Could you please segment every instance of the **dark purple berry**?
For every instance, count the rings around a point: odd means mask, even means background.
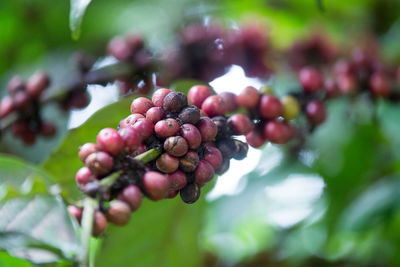
[[[200,160],[198,165],[196,168],[194,173],[195,181],[200,187],[204,185],[211,180],[214,176],[214,172],[215,172],[213,167],[208,161],[204,160]]]
[[[200,195],[200,188],[197,184],[193,183],[187,185],[182,189],[180,191],[180,196],[183,201],[188,204],[190,204],[194,203],[199,199]]]
[[[230,165],[230,160],[226,158],[225,160],[224,158],[218,169],[215,170],[215,173],[219,175],[222,175],[223,174],[229,169]]]
[[[248,150],[248,144],[238,140],[233,140],[234,142],[234,149],[235,147],[233,154],[233,158],[237,160],[241,160],[245,158],[247,156]]]
[[[40,134],[45,137],[51,137],[55,135],[57,130],[55,124],[51,122],[49,122],[43,121],[40,128]]]
[[[214,169],[218,169],[221,164],[223,160],[222,154],[221,153],[216,147],[208,146],[204,146],[204,152],[203,150],[204,156],[203,155],[204,160],[205,160],[212,165]]]
[[[191,105],[183,109],[178,116],[178,117],[184,125],[186,123],[195,124],[199,121],[200,117],[200,110],[195,106]]]
[[[187,98],[185,94],[181,92],[171,92],[167,94],[163,100],[163,109],[167,112],[180,112],[183,108],[187,106],[188,102],[187,103]]]

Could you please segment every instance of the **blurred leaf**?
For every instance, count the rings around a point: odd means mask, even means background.
[[[75,40],[79,39],[81,31],[81,26],[83,19],[83,17],[87,8],[91,1],[92,0],[70,0],[70,18],[69,16],[70,22],[70,28],[72,32],[72,36]]]
[[[25,260],[13,257],[7,253],[5,252],[0,252],[0,266],[5,267],[17,267],[15,266],[22,267],[31,267],[32,265],[32,264]]]
[[[192,86],[199,85],[209,85],[206,83],[205,82],[192,79],[182,79],[180,80],[174,81],[174,83],[170,85],[170,87],[169,88],[176,91],[182,92],[186,94]]]

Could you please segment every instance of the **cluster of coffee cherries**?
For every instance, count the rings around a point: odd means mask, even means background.
[[[43,120],[40,113],[40,98],[45,89],[49,87],[50,81],[48,75],[41,71],[38,71],[29,78],[26,83],[18,76],[13,77],[9,82],[7,88],[8,94],[3,97],[0,102],[0,121],[12,113],[16,113],[17,120],[12,125],[12,132],[15,137],[19,138],[27,145],[31,145],[35,142],[37,134],[46,137],[52,137],[56,132],[56,128],[53,123]]]

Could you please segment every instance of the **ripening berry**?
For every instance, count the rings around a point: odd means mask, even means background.
[[[122,138],[119,133],[115,129],[109,128],[103,128],[98,134],[96,139],[100,149],[112,155],[117,155],[123,151],[124,146],[124,142]]]
[[[237,103],[241,106],[245,108],[249,108],[249,109],[257,107],[258,103],[260,99],[260,95],[258,91],[254,87],[248,86],[237,96],[236,97]]]
[[[194,203],[199,199],[200,195],[200,188],[196,183],[192,183],[187,185],[182,189],[180,191],[180,196],[183,201],[188,204],[190,204]]]
[[[340,93],[335,81],[336,80],[331,79],[327,79],[326,81],[325,79],[324,89],[325,87],[325,92],[327,97],[330,98],[336,97]]]
[[[299,103],[296,98],[290,95],[288,95],[284,97],[281,102],[283,107],[283,110],[282,115],[285,120],[291,120],[295,118],[296,118],[300,111],[300,107]]]
[[[277,97],[270,95],[262,95],[260,102],[259,109],[260,114],[262,118],[269,119],[274,119],[282,115],[283,111],[283,106],[281,102]]]
[[[13,97],[13,99],[14,105],[16,109],[22,109],[26,108],[26,107],[30,100],[29,97],[28,93],[25,91],[17,91]]]
[[[94,221],[93,232],[94,236],[97,236],[105,232],[105,231],[107,227],[107,220],[104,214],[100,211],[95,211],[94,217]]]
[[[187,98],[185,94],[180,92],[171,92],[167,94],[163,100],[163,109],[167,112],[180,112],[183,108],[187,106],[188,103]]]
[[[85,92],[78,92],[74,94],[73,95],[69,100],[68,103],[68,107],[71,108],[83,108],[87,106],[89,102],[89,97],[87,93]]]
[[[238,135],[245,135],[251,131],[253,129],[254,125],[252,121],[246,115],[242,114],[234,114],[228,118],[227,122],[232,125],[233,130],[233,134]]]
[[[7,88],[8,92],[12,95],[13,95],[18,91],[23,90],[25,89],[25,85],[21,77],[19,76],[14,76],[8,83]]]
[[[320,124],[324,122],[326,118],[326,112],[324,103],[320,101],[316,100],[308,103],[306,107],[306,114],[308,119],[311,124],[315,126]]]
[[[335,74],[352,74],[354,70],[354,67],[350,61],[343,59],[341,59],[337,61],[334,66],[334,70]]]
[[[162,107],[163,105],[163,101],[166,95],[174,91],[169,89],[163,88],[162,88],[155,91],[152,96],[152,102],[155,107]]]
[[[32,97],[39,97],[42,93],[50,84],[50,80],[49,76],[45,73],[41,71],[37,71],[29,78],[26,84],[26,92]]]
[[[92,172],[94,174],[97,176],[102,176],[108,174],[112,169],[114,164],[113,159],[110,155],[105,152],[100,151],[91,154],[86,158],[85,163],[86,165]]]
[[[185,124],[180,127],[180,134],[187,142],[190,149],[195,149],[199,147],[202,141],[200,132],[199,131],[194,125],[190,124]]]
[[[380,72],[375,72],[377,73],[374,73],[370,76],[369,85],[371,93],[376,97],[382,97],[384,98],[389,96],[391,92],[390,83],[389,79],[384,73]]]
[[[351,94],[357,91],[357,82],[356,77],[352,74],[348,74],[342,73],[344,74],[340,74],[336,75],[335,80],[337,86],[340,92],[344,95]]]
[[[292,125],[291,127],[291,124],[283,122],[274,121],[270,121],[264,125],[264,136],[271,142],[277,144],[285,144],[289,141],[294,137],[294,130]]]
[[[14,104],[13,99],[9,96],[5,96],[1,99],[0,104],[0,119],[2,119],[7,116],[14,111]]]
[[[187,179],[185,173],[179,170],[177,171],[173,172],[175,173],[167,174],[166,176],[169,182],[170,186],[169,190],[172,191],[170,190],[176,191],[174,190],[179,190],[186,186],[187,182]]]
[[[195,124],[199,121],[200,117],[200,111],[196,106],[190,105],[182,110],[178,116],[182,124],[189,123],[194,125]]]
[[[78,185],[84,185],[90,182],[95,180],[95,177],[88,167],[84,166],[85,167],[80,168],[76,174],[75,179]]]
[[[247,156],[248,150],[248,144],[238,140],[234,139],[233,141],[234,147],[233,155],[232,157],[237,160],[241,160],[245,158]]]
[[[129,222],[131,214],[131,212],[130,208],[128,204],[124,202],[119,200],[115,200],[115,201],[110,202],[106,215],[107,220],[112,223],[116,225],[121,226],[125,225]]]
[[[191,104],[196,106],[200,109],[205,99],[212,95],[212,91],[211,91],[210,87],[202,85],[198,85],[191,87],[189,91],[188,92],[188,99]]]
[[[167,195],[169,187],[169,182],[166,176],[158,172],[152,171],[148,171],[143,175],[142,184],[143,182],[143,187],[150,199],[154,200],[155,201],[163,199]]]
[[[144,115],[152,106],[153,108],[153,103],[148,99],[144,97],[140,97],[133,100],[130,108],[132,114],[138,113]]]
[[[21,138],[24,144],[29,145],[33,145],[35,143],[36,139],[36,134],[32,129],[28,128],[26,128],[26,130],[22,133]]]
[[[221,153],[216,147],[208,146],[204,146],[204,151],[203,149],[204,157],[203,155],[204,160],[211,164],[212,165],[214,169],[218,169],[220,166],[222,162],[223,158]]]
[[[179,191],[180,190],[174,190],[176,191],[172,190],[172,191],[170,190],[165,198],[168,199],[172,199],[176,197],[178,195]]]
[[[119,130],[121,128],[129,127],[127,126],[132,126],[137,120],[141,118],[146,118],[141,114],[137,113],[129,115],[127,118],[126,118],[120,121],[119,125],[118,126]]]
[[[180,157],[186,154],[188,150],[188,144],[184,138],[180,136],[171,136],[173,137],[168,137],[164,142],[163,149],[169,154],[176,157]]]
[[[214,176],[214,172],[215,172],[213,167],[208,161],[204,160],[200,160],[198,165],[195,170],[194,174],[195,180],[196,183],[201,186],[205,184],[211,180]]]
[[[68,205],[67,210],[70,215],[76,219],[79,223],[81,222],[82,214],[82,209],[81,209],[77,207],[72,205]]]
[[[270,95],[274,95],[274,92],[272,88],[270,88],[272,87],[268,85],[264,85],[260,87],[259,92],[259,93],[263,95],[267,94]]]
[[[197,152],[193,151],[188,151],[184,157],[180,158],[179,163],[179,167],[182,171],[187,172],[193,172],[196,168],[200,160],[198,155]]]
[[[154,127],[154,130],[156,134],[162,138],[166,138],[177,134],[179,130],[179,124],[175,119],[169,118],[171,119],[162,120],[156,123]]]
[[[202,142],[206,142],[211,141],[217,136],[217,133],[218,129],[216,124],[208,117],[200,117],[200,119],[196,125],[201,135]]]
[[[246,135],[246,142],[251,146],[255,148],[258,148],[265,144],[266,140],[263,135],[258,129],[254,129]]]
[[[133,53],[135,53],[144,47],[144,41],[141,35],[139,35],[134,33],[130,33],[129,35],[125,37],[125,39],[127,43],[131,49]]]
[[[227,109],[226,110],[226,105],[222,97],[218,95],[212,95],[205,99],[201,107],[201,108],[209,117],[220,116],[225,114]]]
[[[154,127],[153,123],[149,120],[145,118],[141,118],[137,120],[131,127],[139,133],[141,137],[141,140],[145,140],[151,136],[154,131]]]
[[[230,160],[228,159],[223,159],[223,160],[218,169],[215,170],[215,173],[219,175],[222,175],[223,174],[229,169],[230,165]]]
[[[150,120],[154,124],[161,120],[165,117],[165,113],[163,109],[160,107],[151,107],[146,113],[146,119]]]
[[[55,124],[51,122],[43,121],[40,128],[40,134],[45,137],[51,137],[55,135],[57,130]]]
[[[317,91],[323,87],[323,77],[322,73],[318,70],[312,67],[303,67],[299,72],[298,78],[300,83],[306,93],[307,92],[312,93]]]
[[[100,149],[98,145],[94,143],[85,143],[85,144],[79,147],[79,157],[82,162],[85,162],[86,158],[91,154],[95,152],[100,151]]]
[[[126,60],[130,58],[132,56],[133,52],[130,45],[129,44],[126,40],[125,38],[118,36],[114,38],[108,43],[107,50],[107,52],[119,60]]]
[[[137,149],[141,144],[141,137],[139,133],[135,130],[133,128],[127,127],[128,128],[123,128],[118,131],[123,141],[124,147],[124,149],[123,150],[128,153],[131,153]]]
[[[118,196],[117,199],[123,201],[129,205],[130,209],[132,212],[136,210],[140,207],[142,200],[142,193],[139,187],[135,185],[127,185]]]
[[[237,103],[236,96],[234,93],[230,92],[223,92],[218,95],[224,100],[224,101],[226,108],[226,112],[232,112],[236,111],[239,107],[239,104]]]
[[[164,173],[170,173],[174,172],[178,169],[179,165],[179,159],[175,157],[170,155],[167,153],[163,153],[158,157],[156,161],[156,165],[157,169]]]

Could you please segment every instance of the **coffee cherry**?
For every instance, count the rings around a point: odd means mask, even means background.
[[[188,144],[184,138],[180,136],[171,136],[173,137],[169,137],[164,141],[164,145],[163,146],[165,151],[169,154],[176,157],[180,157],[186,154],[188,150]]]
[[[119,133],[123,141],[124,151],[128,153],[131,153],[137,149],[141,144],[141,137],[139,133],[135,130],[132,128],[123,128],[119,130]]]
[[[20,121],[16,121],[12,126],[12,132],[14,136],[22,136],[24,132],[28,129],[29,129],[29,125],[26,121],[22,120],[18,120]]]
[[[335,81],[332,79],[327,79],[325,82],[324,86],[326,94],[327,97],[330,98],[336,97],[340,93]]]
[[[152,122],[149,120],[145,118],[141,118],[137,120],[131,127],[139,133],[141,137],[141,140],[145,140],[151,136],[154,130],[154,126]]]
[[[324,122],[326,118],[326,111],[323,102],[316,100],[308,103],[306,107],[306,113],[307,117],[311,124],[315,126],[320,124]]]
[[[213,95],[205,99],[201,107],[202,110],[210,117],[218,116],[223,115],[226,113],[226,105],[222,97],[218,95]]]
[[[129,127],[127,126],[132,126],[137,120],[141,118],[146,118],[141,114],[137,113],[129,115],[127,118],[126,118],[122,120],[121,121],[118,126],[119,130],[121,128]]]
[[[191,87],[189,91],[188,92],[188,99],[191,104],[196,106],[200,109],[205,99],[212,95],[212,91],[211,90],[208,86],[201,85],[198,85]]]
[[[147,151],[146,145],[145,144],[141,144],[137,149],[138,150],[133,151],[130,155],[133,157],[137,157],[136,156],[141,154]]]
[[[205,184],[211,180],[214,176],[214,169],[213,167],[208,161],[204,160],[200,160],[198,165],[195,170],[194,174],[195,180],[196,183],[201,186]]]
[[[187,185],[182,189],[180,191],[180,196],[183,201],[188,204],[190,204],[194,203],[199,199],[200,195],[200,188],[196,183],[192,183]]]
[[[106,215],[107,220],[112,223],[116,225],[121,226],[125,225],[129,222],[131,214],[131,212],[130,208],[128,204],[124,202],[119,200],[116,200],[111,202],[108,208]]]
[[[200,110],[195,106],[191,105],[183,109],[178,116],[178,117],[184,125],[186,123],[195,124],[199,121],[200,117]]]
[[[300,107],[299,103],[295,97],[288,95],[282,99],[282,103],[283,109],[282,115],[285,120],[291,120],[295,118],[296,118],[300,111]]]
[[[118,196],[117,199],[124,202],[128,204],[132,212],[138,209],[140,206],[142,202],[142,193],[139,187],[135,185],[127,185]]]
[[[212,141],[217,135],[218,129],[216,124],[208,117],[201,117],[199,121],[196,125],[201,135],[201,138],[203,142],[205,142]]]
[[[154,130],[156,134],[162,138],[166,138],[177,134],[179,130],[179,124],[175,119],[169,118],[171,119],[162,120],[156,123],[154,127]]]
[[[117,155],[123,151],[124,146],[124,142],[122,138],[119,133],[115,129],[109,128],[105,128],[100,131],[97,136],[97,145],[98,143],[100,149],[112,155]]]
[[[344,74],[338,74],[336,77],[335,81],[338,88],[341,93],[345,95],[350,94],[351,94],[357,91],[357,81],[354,75],[350,74],[346,74],[342,73]]]
[[[84,185],[90,182],[95,180],[95,177],[88,167],[84,166],[85,167],[80,168],[76,174],[75,178],[76,182],[80,185]]]
[[[246,135],[246,142],[251,146],[255,148],[258,148],[265,144],[266,140],[263,135],[258,129],[254,129]]]
[[[174,91],[169,89],[163,88],[162,88],[155,91],[152,96],[152,102],[155,107],[162,107],[163,105],[163,101],[166,95]]]
[[[371,93],[376,97],[381,97],[385,98],[389,96],[391,92],[389,79],[388,78],[384,73],[380,72],[375,72],[377,73],[372,74],[369,81],[369,85]]]
[[[156,162],[156,166],[158,169],[159,170],[164,173],[170,173],[174,172],[178,169],[179,165],[179,159],[166,153],[163,153],[157,158]]]
[[[188,102],[187,103],[187,98],[185,94],[180,92],[169,92],[165,97],[163,101],[163,109],[167,112],[180,112],[183,108],[187,106]]]
[[[45,73],[41,71],[37,71],[29,78],[26,84],[26,92],[32,97],[39,97],[42,93],[50,84],[50,80],[49,76]]]
[[[202,141],[200,132],[199,131],[194,125],[190,124],[185,124],[180,127],[180,135],[187,141],[189,148],[193,150],[199,147]]]
[[[107,52],[119,60],[126,60],[130,58],[132,56],[133,52],[128,42],[123,38],[119,36],[114,38],[108,43],[107,50]]]
[[[0,104],[0,119],[2,119],[7,116],[14,111],[14,104],[13,99],[9,96],[5,96],[1,99]]]
[[[260,99],[260,95],[258,91],[254,87],[248,86],[237,96],[236,97],[237,103],[241,106],[249,109],[257,107],[258,103]]]
[[[95,211],[94,217],[94,221],[93,232],[94,236],[97,236],[105,232],[105,231],[107,227],[107,220],[105,216],[102,212],[99,211]]]
[[[36,139],[36,134],[32,129],[28,128],[22,133],[21,138],[24,144],[29,145],[33,145],[35,143]]]
[[[49,122],[43,121],[40,128],[40,134],[45,137],[50,137],[54,136],[57,130],[55,124],[51,122]]]
[[[141,97],[134,99],[131,105],[131,113],[133,114],[138,113],[144,115],[153,105],[152,101],[144,97]]]
[[[223,160],[218,169],[215,170],[215,173],[219,175],[222,175],[223,174],[229,169],[230,165],[230,160],[228,159],[223,159]]]
[[[68,205],[67,210],[70,215],[76,219],[79,223],[81,222],[82,214],[82,209],[81,209],[77,207],[72,205]]]
[[[26,107],[30,100],[27,92],[25,91],[17,91],[13,97],[13,99],[14,105],[16,109],[22,109],[26,108]]]
[[[234,144],[233,158],[237,160],[241,160],[245,158],[247,156],[248,150],[248,144],[238,140],[233,140]]]
[[[272,88],[270,88],[272,87],[268,85],[264,85],[260,87],[259,92],[259,93],[263,95],[267,94],[270,95],[274,95],[274,92]]]
[[[150,199],[154,200],[155,201],[163,199],[167,194],[168,193],[169,185],[170,187],[169,182],[166,176],[158,172],[153,171],[149,171],[144,174],[142,181],[144,190],[145,190]]]
[[[317,91],[322,88],[323,84],[323,77],[321,72],[316,69],[312,67],[303,67],[299,72],[299,81],[305,92],[313,93]]]
[[[223,92],[218,95],[224,100],[226,107],[226,112],[232,112],[236,111],[239,107],[239,105],[236,100],[236,96],[234,93],[228,92]]]
[[[235,145],[233,140],[229,138],[225,139],[222,139],[217,142],[217,147],[222,154],[224,158],[232,158],[233,154],[235,151]]]
[[[354,68],[353,64],[349,61],[344,59],[341,59],[337,61],[334,66],[334,73],[337,74],[352,74],[354,70]]]
[[[261,98],[259,108],[260,116],[266,119],[274,119],[282,115],[283,111],[283,106],[281,102],[277,97],[270,95],[263,95]]]
[[[236,135],[245,135],[251,131],[253,129],[254,125],[252,121],[245,115],[241,114],[235,114],[228,118],[227,122],[232,125],[233,129],[233,133]]]
[[[85,162],[86,158],[91,154],[95,152],[100,151],[100,149],[98,145],[94,143],[86,143],[80,147],[79,148],[79,157],[82,162]]]
[[[194,151],[190,151],[186,153],[186,155],[179,160],[179,167],[182,171],[187,172],[193,172],[196,168],[199,162],[199,158],[198,154]]]
[[[146,113],[146,119],[150,120],[154,124],[161,120],[165,117],[165,113],[163,109],[160,107],[151,107]]]
[[[8,92],[12,95],[14,95],[17,91],[24,90],[25,86],[25,85],[21,77],[19,76],[14,76],[8,83],[7,88]]]
[[[284,122],[273,121],[269,121],[264,127],[264,136],[271,142],[277,144],[284,144],[291,140],[294,136],[294,131],[293,127],[289,124]]]
[[[222,154],[221,153],[216,147],[208,146],[204,146],[204,160],[205,160],[212,165],[214,169],[218,169],[221,164],[223,160]]]
[[[92,172],[94,174],[97,176],[102,176],[108,174],[112,169],[114,164],[113,159],[110,155],[104,152],[101,151],[90,154],[86,159],[85,162],[86,165]]]
[[[169,182],[170,186],[169,190],[171,191],[179,190],[186,186],[187,182],[186,176],[184,172],[177,170],[179,171],[173,172],[175,173],[167,174],[166,176]]]

